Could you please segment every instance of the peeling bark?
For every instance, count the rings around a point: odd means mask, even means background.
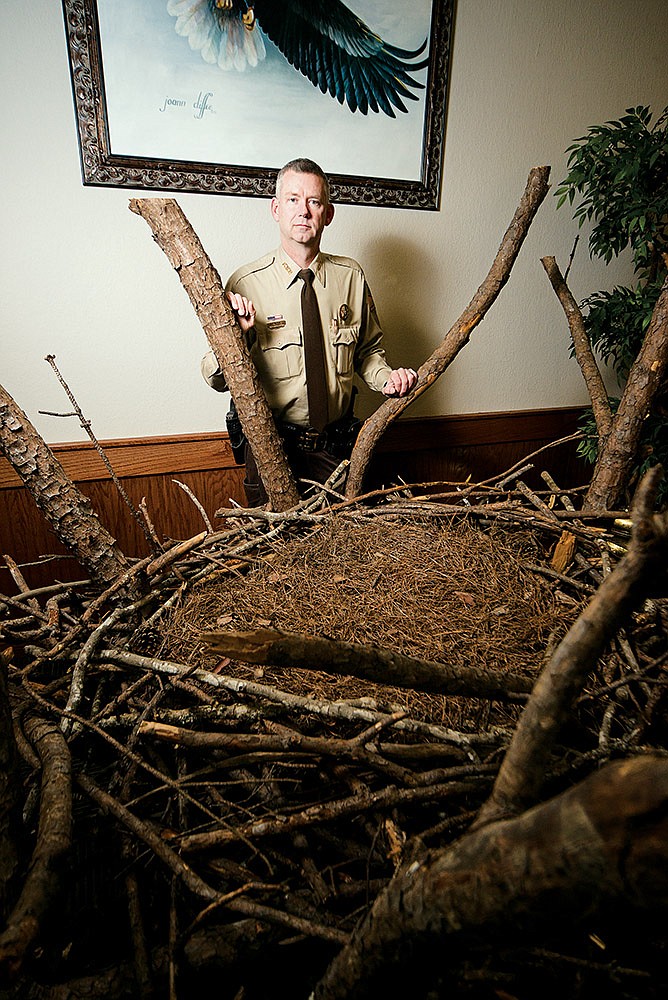
[[[273,510],[282,511],[299,504],[299,496],[274,420],[244,338],[233,311],[227,302],[222,282],[193,229],[174,199],[131,199],[129,208],[148,223],[158,244],[176,271],[188,295],[228,385]]]

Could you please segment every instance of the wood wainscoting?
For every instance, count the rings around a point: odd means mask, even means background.
[[[391,424],[380,443],[369,470],[369,486],[412,483],[480,481],[499,474],[539,448],[576,433],[582,407],[556,409],[404,419]],[[199,509],[178,482],[190,488],[216,528],[215,512],[220,508],[244,503],[243,468],[235,464],[227,436],[223,432],[107,441],[102,443],[103,451],[136,509],[143,500],[160,540],[189,538],[206,527]],[[19,564],[29,587],[47,586],[55,581],[81,579],[83,571],[58,542],[10,464],[0,456],[0,555],[7,554]],[[99,517],[128,557],[148,554],[145,537],[93,445],[87,442],[50,446],[69,476],[89,498]],[[585,483],[590,471],[577,456],[573,441],[551,448],[536,458],[534,471],[522,477],[531,485],[541,485],[538,473],[546,468],[561,486],[570,488]],[[0,593],[11,594],[17,590],[6,567],[0,564]]]

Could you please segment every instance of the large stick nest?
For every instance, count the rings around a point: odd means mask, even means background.
[[[163,626],[162,641],[155,654],[178,659],[209,669],[217,669],[217,662],[201,641],[202,632],[230,629],[245,630],[268,627],[351,642],[372,643],[426,660],[445,661],[454,666],[476,665],[534,677],[539,671],[549,639],[557,640],[574,619],[581,601],[557,589],[537,571],[536,562],[544,559],[544,547],[531,531],[485,530],[451,517],[421,516],[419,511],[412,518],[393,516],[364,519],[357,516],[334,515],[305,537],[290,538],[276,546],[245,573],[196,588]],[[223,664],[222,669],[302,695],[334,700],[368,698],[385,711],[405,710],[424,720],[468,731],[508,721],[507,709],[466,699],[414,692],[351,677],[321,673],[317,668],[285,670],[236,662]]]
[[[42,930],[46,947],[19,957],[25,969],[15,996],[36,997],[44,983],[52,1000],[88,996],[137,996],[137,976],[163,984],[177,968],[186,989],[207,989],[224,976],[227,996],[261,1000],[282,992],[305,996],[393,874],[426,848],[441,848],[464,833],[485,801],[528,695],[494,699],[420,691],[322,670],[313,660],[288,670],[215,653],[202,635],[277,630],[390,650],[409,658],[533,680],[628,542],[628,526],[556,516],[557,491],[540,497],[527,491],[457,487],[439,497],[414,498],[402,491],[367,502],[343,503],[326,491],[286,515],[223,510],[223,528],[144,563],[148,592],[120,600],[118,586],[103,596],[88,587],[64,585],[56,594],[3,599],[6,635],[15,649],[10,678],[23,763],[26,828],[36,825],[42,769],[20,721],[37,711],[64,745],[75,774],[73,857],[58,920]],[[545,774],[545,794],[557,794],[610,758],[650,747],[665,751],[666,601],[647,601],[601,658],[573,711],[569,727]],[[564,955],[560,994],[584,998],[593,981],[608,986],[644,974],[647,957],[619,946],[606,968],[586,936],[541,942]],[[541,987],[547,965],[523,947],[500,955],[479,955],[460,971],[461,987],[501,981]],[[549,559],[565,529],[577,548],[568,572],[554,572]],[[106,930],[110,916],[121,933]]]

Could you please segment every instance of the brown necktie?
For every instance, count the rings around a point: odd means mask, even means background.
[[[322,329],[317,299],[313,285],[314,273],[309,269],[299,270],[298,276],[303,280],[301,302],[308,403],[310,426],[319,431],[328,424],[328,398],[325,371],[325,361]]]

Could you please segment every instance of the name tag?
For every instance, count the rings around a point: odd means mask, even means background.
[[[267,317],[267,329],[272,330],[280,329],[286,325],[286,321],[282,315],[275,315]]]

